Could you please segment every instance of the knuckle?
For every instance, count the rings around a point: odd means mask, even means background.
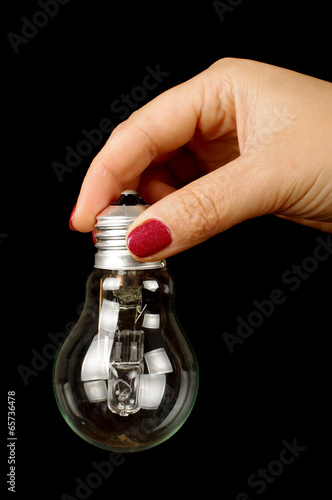
[[[182,193],[178,192],[179,195],[178,216],[182,221],[186,227],[190,228],[190,237],[198,241],[204,241],[209,237],[217,233],[220,225],[220,215],[216,204],[217,197],[215,192],[212,187],[205,186],[197,189],[187,189]]]
[[[152,160],[157,156],[158,152],[158,148],[153,139],[153,138],[147,129],[135,121],[133,121],[132,124],[136,129],[140,136],[141,140],[143,140],[150,157],[151,161]]]

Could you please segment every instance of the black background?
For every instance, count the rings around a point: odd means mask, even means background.
[[[78,317],[77,310],[84,299],[86,280],[93,267],[94,249],[91,235],[69,231],[68,220],[87,169],[98,147],[59,182],[51,165],[55,161],[64,163],[67,144],[74,148],[83,137],[82,130],[96,128],[103,117],[118,119],[110,109],[111,102],[141,83],[148,66],[170,73],[156,90],[149,92],[142,105],[164,90],[185,81],[224,56],[255,59],[332,81],[329,2],[310,3],[245,0],[220,19],[211,0],[152,2],[81,2],[73,0],[59,8],[59,12],[15,53],[6,35],[10,32],[21,34],[23,15],[31,20],[39,8],[37,1],[14,1],[5,7],[3,78],[2,148],[0,225],[2,348],[3,391],[2,448],[6,450],[3,471],[8,473],[5,410],[8,390],[16,392],[16,498],[59,499],[65,493],[77,499],[76,477],[85,482],[94,469],[91,463],[109,459],[109,453],[85,443],[72,432],[62,418],[55,403],[52,386],[52,356],[24,383],[17,366],[31,367],[34,353],[42,354],[50,342],[49,334],[64,332]],[[176,282],[176,307],[179,318],[197,354],[200,370],[200,390],[192,415],[178,433],[160,447],[128,456],[87,498],[105,498],[190,495],[197,491],[232,500],[245,491],[251,499],[300,498],[306,493],[317,499],[331,491],[325,454],[329,439],[327,400],[329,396],[329,352],[332,258],[320,263],[317,269],[292,292],[281,276],[313,255],[319,236],[327,241],[328,235],[268,216],[241,224],[192,249],[169,259],[168,266]],[[286,301],[231,354],[225,344],[223,332],[235,333],[238,315],[245,319],[255,308],[252,302],[267,299],[276,288],[283,290]],[[294,442],[307,449],[260,494],[246,483],[249,476],[279,457],[284,441]]]

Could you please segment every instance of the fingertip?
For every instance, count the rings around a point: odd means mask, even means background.
[[[78,231],[83,233],[92,231],[94,228],[96,218],[91,214],[82,214],[82,213],[78,206],[77,202],[74,207],[70,216],[69,223],[69,228],[73,231]]]
[[[127,238],[127,246],[129,250],[135,257],[142,258],[147,258],[159,253],[161,251],[170,246],[173,240],[171,231],[165,223],[158,219],[153,218],[145,221],[129,232]]]
[[[73,221],[76,209],[77,203],[76,203],[71,213],[69,220],[69,227],[72,231],[76,231],[75,226],[74,228],[74,223]]]

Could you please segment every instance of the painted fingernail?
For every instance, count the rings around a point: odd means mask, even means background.
[[[94,244],[98,243],[97,242],[97,237],[96,239],[95,235],[97,231],[95,228],[93,231],[92,229],[92,236]]]
[[[72,231],[76,231],[73,226],[72,224],[77,204],[78,203],[76,203],[71,213],[69,223],[69,227]]]
[[[149,219],[132,230],[127,237],[127,244],[131,253],[140,258],[148,257],[155,254],[168,246],[172,243],[172,238],[170,230],[164,223],[157,219]]]

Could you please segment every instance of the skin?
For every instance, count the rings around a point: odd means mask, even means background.
[[[167,257],[187,249],[244,220],[271,213],[323,231],[332,232],[332,84],[327,82],[281,68],[249,60],[222,59],[190,80],[165,92],[134,113],[114,130],[106,144],[93,160],[83,182],[72,221],[73,229],[84,232],[93,230],[96,215],[116,199],[124,189],[137,189],[151,206],[135,221],[130,230],[148,219],[158,218],[170,228],[173,243],[157,254],[141,260],[153,260]]]

